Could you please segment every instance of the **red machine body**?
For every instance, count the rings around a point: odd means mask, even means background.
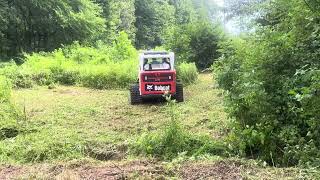
[[[141,95],[154,95],[152,94],[158,95],[156,94],[161,95],[165,93],[174,94],[176,93],[176,72],[175,70],[172,70],[168,71],[145,71],[140,73],[139,82],[140,91]]]
[[[139,66],[138,82],[130,86],[130,103],[133,105],[141,103],[145,99],[150,98],[161,98],[163,99],[165,95],[169,94],[172,100],[173,98],[177,102],[184,102],[183,88],[183,84],[177,80],[177,74],[174,65],[175,60],[173,52],[168,52],[160,51],[162,52],[150,51],[140,53],[139,57],[140,61]]]

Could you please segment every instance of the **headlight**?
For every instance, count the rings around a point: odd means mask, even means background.
[[[144,79],[145,79],[146,82],[148,79],[148,77],[146,75]]]
[[[172,76],[169,76],[169,80],[173,79],[172,78]]]

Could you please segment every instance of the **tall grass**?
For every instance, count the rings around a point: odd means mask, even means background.
[[[20,119],[20,114],[12,103],[11,100],[11,85],[8,79],[2,76],[0,76],[0,140],[13,137],[17,135],[19,130],[18,123],[19,117]]]
[[[13,139],[5,139],[0,142],[0,162],[7,162],[30,163],[47,161],[60,160],[69,160],[83,157],[84,143],[77,133],[67,130],[59,128],[53,129],[45,129],[33,132],[20,132],[19,136]],[[58,132],[65,132],[62,134]]]
[[[198,78],[198,71],[196,66],[195,63],[187,63],[183,62],[182,64],[181,62],[177,68],[177,73],[178,77],[184,84],[188,85],[194,83]]]
[[[205,154],[218,155],[223,155],[227,154],[226,149],[223,144],[223,143],[216,141],[209,137],[204,135],[196,135],[189,132],[185,129],[181,123],[175,102],[169,100],[167,107],[167,112],[171,118],[169,122],[161,129],[155,132],[148,132],[143,134],[135,143],[133,148],[135,152],[139,154],[150,155],[154,157],[166,160],[171,160],[176,157],[181,153],[184,153],[189,156],[196,156]]]
[[[116,41],[111,45],[96,44],[96,47],[85,47],[81,46],[77,43],[54,51],[50,53],[35,53],[26,55],[25,63],[19,66],[12,62],[1,67],[0,68],[0,74],[4,75],[11,79],[15,88],[29,88],[35,85],[49,85],[57,83],[64,85],[76,85],[93,88],[102,89],[106,89],[125,88],[136,81],[138,76],[138,52],[133,46],[125,33],[121,33]],[[197,70],[195,64],[182,63],[177,68],[178,74],[181,80],[186,84],[190,84],[197,80]]]
[[[122,88],[126,87],[131,83],[136,81],[138,66],[137,52],[128,39],[127,35],[125,33],[121,33],[116,42],[111,46],[98,44],[97,47],[84,47],[76,43],[72,45],[55,51],[51,53],[35,53],[30,55],[26,55],[26,62],[20,66],[13,64],[8,65],[0,70],[0,73],[5,75],[11,79],[15,87],[28,88],[36,84],[39,85],[48,85],[53,83],[57,83],[65,85],[77,85],[101,89],[114,88]]]
[[[1,103],[6,103],[10,102],[11,94],[10,82],[3,76],[0,76],[0,103],[3,104]]]

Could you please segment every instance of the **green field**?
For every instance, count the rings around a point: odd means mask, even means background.
[[[49,89],[45,87],[35,87],[31,89],[14,90],[13,95],[14,102],[24,111],[24,121],[19,123],[23,130],[16,137],[1,141],[0,146],[2,150],[0,172],[0,177],[23,179],[87,179],[128,178],[133,179],[137,178],[148,179],[160,178],[193,179],[210,177],[214,179],[286,179],[312,179],[318,177],[318,171],[291,168],[285,169],[267,167],[261,162],[224,156],[204,155],[193,157],[189,157],[182,154],[170,161],[163,160],[146,156],[138,155],[130,150],[130,145],[144,133],[152,133],[163,127],[169,120],[166,103],[148,103],[137,106],[128,105],[128,92],[124,90],[94,90],[80,87],[66,86],[59,86],[54,89]],[[194,134],[205,134],[217,140],[223,139],[228,130],[228,118],[225,112],[223,102],[223,92],[212,85],[212,74],[201,74],[197,83],[185,88],[186,102],[177,105],[177,110],[180,115],[180,120],[186,130]]]
[[[125,0],[0,0],[0,179],[196,179],[320,179],[320,0]],[[169,62],[176,75],[163,74],[177,86],[173,99],[165,91],[164,98],[133,106],[136,100],[140,102],[139,89],[132,85],[138,80],[148,82],[148,90],[154,80],[144,73],[154,73],[157,84],[168,80],[162,79],[162,70]],[[184,85],[184,103],[175,103],[182,101],[180,82]],[[129,99],[129,88],[133,98]]]

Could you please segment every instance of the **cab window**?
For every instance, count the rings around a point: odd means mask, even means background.
[[[149,58],[151,59],[145,58],[144,61],[143,67],[145,71],[150,71],[165,70],[169,70],[171,69],[170,60],[169,58]]]

